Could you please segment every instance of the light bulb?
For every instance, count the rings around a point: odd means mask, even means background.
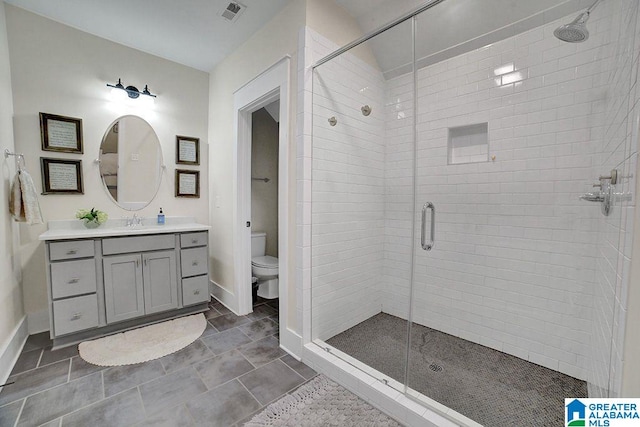
[[[123,101],[127,98],[127,94],[125,90],[116,88],[111,88],[111,92],[110,95],[112,100],[115,101],[119,101],[119,102]]]

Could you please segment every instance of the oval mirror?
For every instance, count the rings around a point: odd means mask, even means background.
[[[99,169],[101,178],[106,191],[117,205],[126,210],[139,210],[147,206],[155,197],[160,187],[163,167],[163,161],[162,152],[158,137],[149,123],[137,116],[127,115],[116,119],[107,129],[101,143],[99,157]]]

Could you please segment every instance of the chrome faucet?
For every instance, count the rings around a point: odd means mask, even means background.
[[[601,193],[603,192],[600,192],[596,193],[586,193],[578,197],[581,201],[582,200],[594,202],[604,202],[605,200],[605,196]]]
[[[138,216],[135,212],[131,218],[126,217],[126,226],[129,227],[142,226],[143,224],[143,218]]]
[[[618,181],[618,171],[614,168],[609,176],[599,176],[599,183],[591,185],[594,189],[599,187],[600,191],[594,192],[589,192],[579,196],[579,199],[591,202],[597,202],[601,204],[601,210],[604,216],[610,215],[615,198],[622,195],[614,192],[614,187]]]

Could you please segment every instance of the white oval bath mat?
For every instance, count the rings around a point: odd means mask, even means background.
[[[79,344],[79,356],[89,363],[101,366],[114,366],[136,364],[159,358],[177,351],[187,346],[200,337],[206,328],[207,323],[204,314],[200,313],[124,332],[90,341],[86,341]]]

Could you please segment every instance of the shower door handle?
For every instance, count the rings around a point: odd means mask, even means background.
[[[435,231],[435,208],[432,202],[428,202],[423,205],[422,212],[421,237],[421,246],[423,250],[430,251],[434,245]],[[432,210],[431,211],[430,232],[429,240],[427,243],[426,238],[426,218],[428,209]]]

